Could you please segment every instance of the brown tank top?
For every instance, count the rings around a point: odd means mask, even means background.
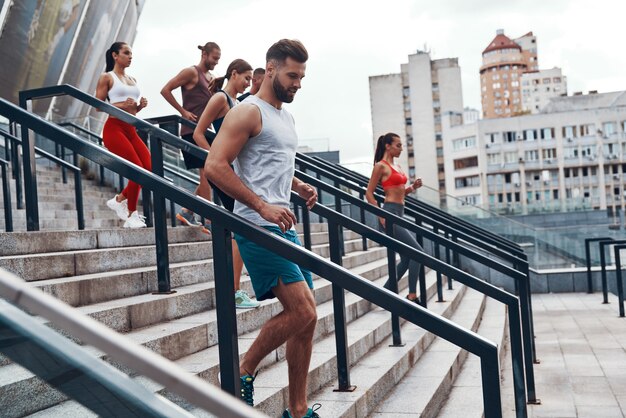
[[[198,81],[194,87],[190,89],[181,88],[182,92],[182,105],[184,109],[193,113],[199,118],[204,110],[212,94],[209,90],[209,82],[197,66],[194,66],[198,74]],[[193,133],[193,129],[187,127],[183,125],[181,128],[181,135],[184,135]]]

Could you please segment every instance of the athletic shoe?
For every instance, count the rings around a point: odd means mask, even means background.
[[[117,195],[105,203],[111,210],[115,211],[118,217],[123,220],[128,220],[129,214],[127,203],[127,199],[122,200],[124,201],[119,202],[116,200],[118,195]]]
[[[236,308],[246,309],[247,308],[257,308],[260,304],[258,301],[252,300],[246,291],[241,290],[237,290],[235,293]]]
[[[255,379],[258,372],[253,376],[249,375],[245,375],[240,377],[241,383],[240,382],[241,392],[240,396],[242,400],[250,406],[253,407],[254,405],[253,398],[254,392],[254,388],[253,383]]]
[[[123,227],[125,228],[129,228],[133,229],[138,228],[146,228],[145,217],[141,215],[136,211],[135,211],[130,215],[132,216],[128,217]]]
[[[176,217],[183,225],[195,227],[201,227],[202,223],[198,222],[193,212],[185,210],[180,210],[182,211],[178,213],[177,212]]]
[[[317,403],[316,403],[312,406],[313,407],[308,409],[306,415],[301,418],[320,418],[320,416],[315,412],[321,408],[321,404]],[[283,412],[282,418],[294,418],[291,414],[288,409]]]
[[[211,228],[212,228],[211,224],[212,223],[207,220],[206,219],[203,226],[202,224],[202,232],[206,234],[211,234]]]

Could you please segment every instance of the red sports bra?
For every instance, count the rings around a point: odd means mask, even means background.
[[[380,160],[389,166],[391,170],[391,174],[386,180],[381,182],[383,189],[385,190],[392,187],[403,186],[405,185],[408,179],[405,174],[402,173],[397,170],[387,162],[384,160]]]

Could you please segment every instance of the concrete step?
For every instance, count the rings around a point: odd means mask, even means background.
[[[470,355],[464,363],[458,376],[454,382],[448,397],[442,405],[437,417],[444,418],[484,418],[484,411],[482,399],[482,389],[480,365],[480,361],[478,357]],[[488,298],[477,333],[499,345],[500,362],[501,366],[505,360],[504,349],[508,333],[506,307],[497,301]],[[514,413],[514,409],[507,412]]]
[[[20,255],[81,250],[154,245],[155,241],[154,228],[130,229],[123,229],[118,228],[105,230],[61,231],[47,231],[0,233],[0,256]],[[210,235],[199,233],[198,228],[184,227],[168,227],[168,243],[210,241]],[[313,224],[311,237],[313,246],[329,242],[327,235],[324,231],[326,224]],[[350,240],[357,239],[359,235],[347,230],[344,235],[345,239]],[[302,241],[301,226],[297,226]]]
[[[211,358],[217,359],[217,324],[214,310],[187,316],[178,320],[171,320],[166,323],[161,323],[145,328],[132,331],[127,335],[132,339],[172,359],[180,358],[185,355],[188,362],[194,363],[192,359],[210,353]],[[280,307],[276,299],[269,301],[264,301],[259,308],[252,310],[237,310],[239,334],[255,332],[261,324],[275,314]],[[18,388],[36,386],[38,379],[14,365],[8,365],[0,369],[0,387],[4,387],[27,397],[29,394]],[[320,304],[328,303],[332,296],[330,284],[324,280],[316,278],[315,296]],[[14,411],[6,416],[18,416],[36,411],[41,408],[41,404],[36,403],[38,409],[30,408],[22,404],[29,402],[15,402],[21,405],[20,411]],[[58,402],[56,391],[45,386],[40,389],[44,392],[44,398],[50,398]],[[206,366],[216,377],[218,364],[210,362]],[[372,272],[380,272],[380,261],[369,266]],[[241,340],[241,348],[247,350],[246,343],[250,339],[243,334]],[[333,321],[319,317],[320,324],[326,324]],[[47,416],[54,416],[53,411],[46,411]],[[205,296],[205,300],[212,300],[210,296]],[[98,356],[103,354],[92,349]],[[321,330],[329,325],[320,325]],[[60,405],[64,411],[61,415],[65,414],[66,409]],[[357,308],[352,308],[352,312],[357,312]]]
[[[31,255],[20,255],[0,257],[0,267],[7,269],[27,281],[33,281],[82,275],[156,265],[156,253],[154,245],[112,248],[43,253]],[[188,261],[205,260],[212,257],[212,244],[207,241],[197,241],[199,242],[177,243],[169,244],[169,260],[173,263]],[[347,253],[356,251],[362,248],[361,240],[347,240],[344,245]],[[311,247],[313,251],[328,258],[329,249],[327,244],[319,244]],[[370,259],[379,255],[381,251],[380,247],[374,255],[371,251],[365,252]]]
[[[367,413],[372,417],[395,417],[401,414],[416,417],[435,417],[450,389],[467,355],[465,351],[442,339],[436,338],[430,348],[404,376],[400,375],[394,383],[394,387],[380,403]],[[452,317],[452,321],[468,329],[476,330],[480,321],[485,302],[485,296],[470,289],[464,298],[462,304]]]
[[[370,310],[371,304],[353,295],[347,295],[346,304],[347,319],[350,323],[349,327],[351,360],[356,361],[371,345],[390,333],[389,315],[381,311],[373,314]],[[219,367],[216,329],[208,333],[212,345],[208,348],[178,359],[177,363],[191,373],[196,374],[214,384],[219,384],[218,379]],[[319,347],[320,356],[325,357],[332,356],[334,348],[332,301],[318,304],[318,325],[314,339],[314,356],[318,354],[315,347]],[[263,370],[258,376],[266,375],[265,380],[275,382],[286,382],[285,375],[278,378],[274,375],[283,373],[285,352],[284,346],[276,350],[275,354],[267,356],[260,366]],[[80,407],[73,401],[68,401],[32,415],[34,417],[59,417],[64,416]],[[247,331],[238,328],[240,333],[239,344],[240,356],[244,355],[259,330]],[[175,395],[164,392],[163,388],[139,375],[135,380],[140,382],[152,390],[172,399],[176,399]],[[332,360],[324,362],[324,367],[318,373],[319,378],[325,379],[325,374],[332,373]],[[316,300],[321,292],[330,294],[323,289],[331,287],[328,282],[315,289]],[[274,394],[273,399],[267,399],[265,403],[280,401],[277,397],[283,398],[283,393]],[[273,414],[265,409],[260,399],[258,407],[271,416],[276,416],[281,413]],[[249,313],[255,316],[260,308],[242,313],[242,315]],[[434,294],[435,288],[432,279],[429,287],[430,293]],[[264,390],[255,385],[256,396]],[[377,283],[382,285],[385,278],[378,278]],[[85,410],[85,416],[94,416],[90,412]],[[186,408],[193,409],[191,405],[183,404]],[[274,305],[279,303],[275,300],[269,303]],[[250,324],[245,319],[243,324]],[[325,282],[323,279],[316,282]],[[242,323],[238,318],[238,323]]]

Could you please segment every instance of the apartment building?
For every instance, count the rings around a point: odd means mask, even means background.
[[[424,184],[439,191],[442,201],[446,193],[445,171],[441,115],[451,112],[463,113],[463,105],[460,69],[457,58],[451,58],[432,60],[428,52],[418,51],[408,57],[408,63],[402,64],[400,73],[375,76],[369,77],[373,139],[374,148],[379,135],[389,132],[399,133],[405,142],[405,151],[398,162],[410,178],[421,177]]]
[[[555,68],[541,70],[522,74],[521,81],[522,112],[539,113],[541,109],[548,105],[551,98],[563,95],[567,95],[567,78],[563,76],[560,68],[554,67]]]
[[[449,113],[443,117],[443,129],[446,178],[446,191],[459,200],[449,199],[447,205],[461,208],[467,204],[477,205],[490,210],[507,214],[588,209],[624,208],[626,169],[626,90],[610,93],[581,95],[553,98],[539,113],[507,118],[483,119],[473,124],[463,124],[461,113]]]

